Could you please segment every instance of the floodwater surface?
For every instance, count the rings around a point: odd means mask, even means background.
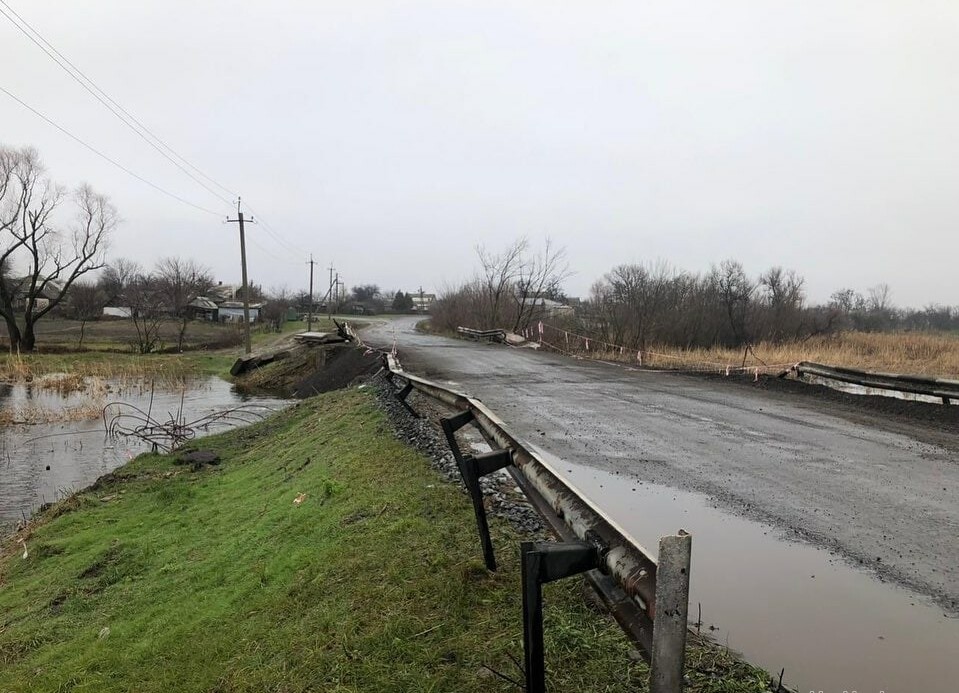
[[[55,501],[94,482],[98,477],[115,469],[141,453],[151,451],[151,445],[135,437],[106,435],[104,418],[93,414],[108,402],[122,402],[126,413],[136,413],[135,407],[161,423],[173,419],[192,421],[242,405],[248,421],[286,406],[286,401],[269,397],[240,395],[229,382],[215,377],[190,381],[186,387],[162,389],[143,382],[128,384],[109,383],[110,391],[93,397],[89,391],[61,395],[52,390],[33,387],[27,384],[0,384],[0,410],[5,420],[56,419],[42,423],[6,423],[0,426],[0,529],[28,518],[42,504]],[[197,436],[218,432],[239,422],[224,420],[195,431]],[[119,409],[108,409],[107,423]],[[90,410],[85,415],[75,413],[84,408]]]
[[[747,660],[777,673],[785,668],[784,682],[799,692],[856,693],[954,693],[959,679],[959,622],[926,598],[892,584],[882,582],[826,550],[804,543],[785,540],[779,531],[769,526],[720,511],[705,496],[644,482],[637,477],[561,461],[541,449],[535,450],[590,499],[602,499],[603,510],[625,531],[655,555],[660,537],[684,529],[693,535],[689,622],[696,623],[701,604],[703,629],[720,643],[744,654]]]

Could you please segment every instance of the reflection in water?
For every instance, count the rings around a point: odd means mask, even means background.
[[[699,603],[706,629],[712,623],[717,641],[743,653],[747,660],[776,672],[785,666],[785,680],[799,691],[891,693],[953,693],[959,675],[959,620],[948,617],[932,601],[858,570],[824,549],[783,539],[774,528],[720,511],[704,496],[647,483],[635,477],[569,463],[529,445],[586,496],[599,504],[625,531],[646,548],[655,552],[660,537],[684,528],[693,535],[690,606],[691,620],[695,620]]]
[[[55,390],[19,385],[0,384],[0,412],[15,420],[22,420],[25,415],[41,411],[48,422],[29,425],[6,424],[0,430],[0,528],[26,518],[42,504],[54,501],[93,482],[100,476],[118,467],[139,454],[150,450],[150,446],[135,438],[107,438],[101,417],[69,420],[69,412],[77,407],[90,405],[89,393],[57,394]],[[285,406],[284,400],[237,394],[226,381],[213,377],[206,380],[192,381],[187,389],[152,391],[148,384],[114,385],[104,402],[121,401],[151,411],[154,418],[161,420],[182,416],[190,421],[241,404],[259,404],[274,410]],[[198,437],[230,428],[229,422],[224,421],[197,432]]]

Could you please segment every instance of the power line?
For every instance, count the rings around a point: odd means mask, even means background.
[[[48,41],[4,0],[0,0],[0,3],[7,11],[0,7],[0,13],[15,27],[37,46],[62,69],[122,122],[159,153],[200,186],[227,204],[233,202],[211,188],[181,164],[177,159],[206,179],[235,198],[236,194],[203,172],[174,150],[113,99]]]
[[[0,0],[0,13],[73,79],[130,129],[195,182],[224,203],[233,205],[233,200],[225,198],[190,172],[185,166],[234,198],[240,196],[208,175],[177,152],[115,100],[45,38],[4,0]],[[119,164],[70,133],[4,89],[9,96],[81,144],[131,175],[173,198],[198,209],[220,215],[170,193]],[[267,233],[273,238],[282,250],[297,258],[301,257],[305,251],[282,237],[266,220],[248,205],[250,212],[258,217]],[[275,259],[283,262],[270,252],[266,253]]]
[[[189,201],[161,187],[124,166],[92,146],[16,96],[2,86],[0,86],[2,92],[25,108],[95,154],[131,176],[169,197],[193,208],[220,217],[224,216],[221,212],[217,212]]]
[[[251,214],[255,216],[270,236],[288,252],[294,257],[299,258],[309,253],[303,249],[288,241],[281,237],[277,231],[269,224],[269,222],[258,213],[247,203],[247,207]]]

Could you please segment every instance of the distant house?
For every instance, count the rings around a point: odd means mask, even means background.
[[[524,299],[518,295],[516,298],[517,302],[522,303],[527,311],[532,307],[532,315],[537,319],[548,319],[567,316],[572,316],[575,312],[574,307],[555,300],[540,296],[528,296]]]
[[[186,311],[188,318],[196,320],[217,321],[219,307],[214,301],[205,296],[198,296],[186,306]]]
[[[20,311],[24,310],[26,306],[32,277],[13,278],[9,279],[7,286],[13,295],[13,306],[15,310]],[[49,281],[46,286],[35,294],[34,305],[35,310],[42,310],[48,307],[51,301],[56,300],[62,292],[62,286],[55,282]]]
[[[103,316],[107,318],[124,319],[131,319],[133,315],[133,311],[131,307],[113,306],[108,306],[103,308]]]
[[[219,282],[216,286],[212,287],[207,293],[209,298],[215,303],[219,304],[225,301],[235,301],[240,287]]]
[[[574,311],[573,307],[551,299],[545,298],[536,298],[534,304],[545,318],[553,318],[573,315]]]
[[[242,323],[244,316],[244,306],[242,301],[224,301],[218,304],[217,319],[220,322],[237,322]],[[264,304],[262,303],[251,303],[249,306],[250,323],[258,322],[260,316],[260,312]]]
[[[429,312],[433,303],[435,302],[437,297],[435,293],[422,293],[412,292],[408,295],[412,298],[413,303],[412,308],[414,312],[423,313]]]

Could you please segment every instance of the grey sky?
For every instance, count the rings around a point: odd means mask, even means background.
[[[245,198],[298,253],[277,246],[263,228],[252,229],[251,276],[266,286],[305,287],[309,251],[326,267],[332,259],[350,284],[373,281],[385,288],[441,288],[473,272],[477,242],[500,248],[522,234],[534,241],[548,234],[568,250],[575,275],[567,284],[570,295],[585,295],[592,281],[617,263],[661,259],[693,271],[734,256],[753,274],[779,263],[805,275],[811,299],[825,299],[834,288],[890,283],[897,304],[959,303],[957,170],[959,107],[959,3],[951,2],[525,2],[267,2],[5,0],[100,86],[194,164]],[[126,220],[114,239],[113,253],[149,263],[162,254],[189,255],[214,268],[220,279],[238,280],[236,227],[176,203],[110,166],[0,94],[0,143],[36,145],[56,179],[72,185],[84,179],[111,195]],[[12,26],[0,17],[0,84],[132,170],[193,201],[227,214],[229,208],[180,173],[122,125]]]

